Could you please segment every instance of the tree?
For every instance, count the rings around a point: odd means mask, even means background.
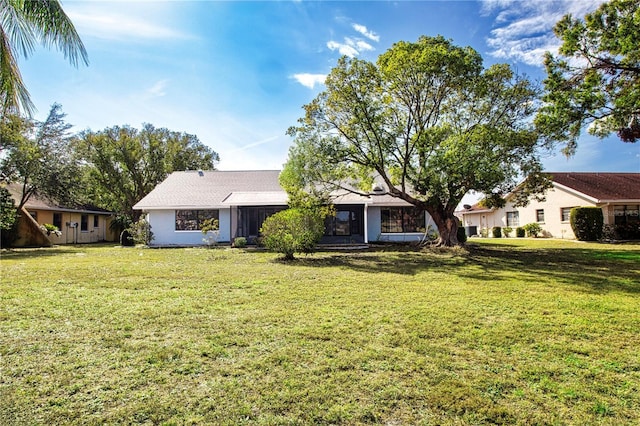
[[[541,171],[538,137],[530,122],[538,92],[527,79],[515,75],[508,65],[499,64],[484,70],[481,56],[470,47],[459,47],[440,37],[421,37],[416,43],[398,42],[378,58],[377,64],[357,59],[341,58],[326,80],[326,90],[304,107],[306,114],[287,132],[295,138],[283,173],[293,187],[317,190],[322,187],[327,191],[338,188],[368,196],[373,183],[386,186],[386,193],[405,201],[430,214],[439,231],[438,245],[456,246],[458,223],[453,213],[463,196],[471,190],[495,195],[489,200],[501,200],[500,196],[512,190],[521,176],[530,176],[521,187],[518,199],[525,200],[533,193],[548,186]]]
[[[546,92],[543,98],[544,103],[536,118],[536,124],[549,140],[566,143],[564,150],[567,155],[573,154],[577,146],[577,139],[585,126],[592,135],[604,137],[616,131],[622,142],[636,142],[640,136],[640,48],[640,3],[636,0],[613,0],[602,5],[594,12],[585,16],[584,22],[567,14],[555,25],[554,32],[562,41],[558,56],[546,53],[544,62],[547,74],[544,84]]]
[[[73,144],[79,160],[85,164],[85,178],[88,187],[93,188],[90,197],[97,206],[126,215],[136,221],[139,215],[133,211],[133,206],[146,195],[172,172],[182,170],[213,169],[215,164],[219,159],[218,154],[200,142],[196,136],[155,127],[146,123],[141,130],[126,126],[115,126],[98,132],[88,131],[82,132]]]
[[[46,120],[41,122],[12,115],[4,120],[0,129],[0,135],[2,142],[3,157],[0,161],[0,171],[4,181],[20,185],[21,197],[18,201],[17,212],[21,209],[32,196],[38,195],[69,207],[79,204],[79,170],[71,154],[70,147],[71,136],[69,132],[71,125],[64,121],[65,116],[59,104],[53,104]]]
[[[27,57],[35,50],[35,45],[39,42],[47,47],[54,46],[76,67],[80,61],[88,65],[88,56],[84,46],[73,25],[58,0],[0,0],[0,108],[3,116],[9,113],[19,113],[21,108],[30,115],[35,109],[20,73],[17,60],[18,54]]]

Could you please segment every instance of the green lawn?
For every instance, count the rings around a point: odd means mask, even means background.
[[[286,264],[269,252],[232,249],[156,249],[86,246],[2,252],[0,295],[0,424],[44,424],[316,424],[459,425],[470,424],[640,424],[640,245],[604,245],[557,241],[510,239],[501,241],[473,240],[469,251],[425,251],[391,248],[357,252],[322,252]]]

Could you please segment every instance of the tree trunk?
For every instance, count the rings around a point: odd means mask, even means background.
[[[452,247],[461,245],[457,238],[458,224],[458,220],[452,213],[448,214],[445,212],[434,209],[427,209],[427,211],[431,216],[438,229],[439,237],[435,244],[436,247]]]

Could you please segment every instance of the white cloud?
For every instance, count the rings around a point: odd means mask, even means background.
[[[373,41],[378,42],[379,42],[380,38],[377,34],[372,31],[369,31],[366,26],[354,23],[352,26],[354,30],[358,32]]]
[[[553,34],[553,26],[566,14],[581,18],[586,14],[596,9],[605,0],[581,0],[559,1],[538,0],[528,1],[506,0],[483,0],[481,11],[483,15],[487,16],[497,13],[495,20],[495,26],[486,42],[493,49],[489,54],[501,59],[521,61],[529,65],[542,66],[542,60],[544,53],[548,51],[556,53],[561,43],[559,39]]]
[[[348,43],[349,39],[345,39],[345,43],[341,43],[334,41],[328,41],[327,46],[331,51],[337,50],[341,54],[352,58],[356,56],[360,53],[354,46]]]
[[[146,91],[147,97],[152,98],[165,96],[166,95],[166,91],[165,90],[169,82],[168,78],[157,82],[151,87]]]
[[[311,89],[315,89],[314,88],[316,84],[324,84],[326,78],[325,74],[298,73],[291,76],[302,85]]]
[[[97,10],[91,11],[70,11],[68,15],[79,33],[82,37],[86,36],[109,40],[120,40],[143,39],[156,40],[187,39],[192,38],[188,35],[163,25],[153,23],[146,19],[138,18],[124,14],[109,12],[105,13]]]

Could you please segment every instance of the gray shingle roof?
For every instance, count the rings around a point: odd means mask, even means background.
[[[278,178],[280,171],[275,170],[259,171],[215,171],[186,171],[174,172],[155,188],[150,193],[134,206],[134,209],[145,210],[152,209],[193,208],[214,208],[229,207],[222,202],[233,192],[284,192],[279,183]]]

